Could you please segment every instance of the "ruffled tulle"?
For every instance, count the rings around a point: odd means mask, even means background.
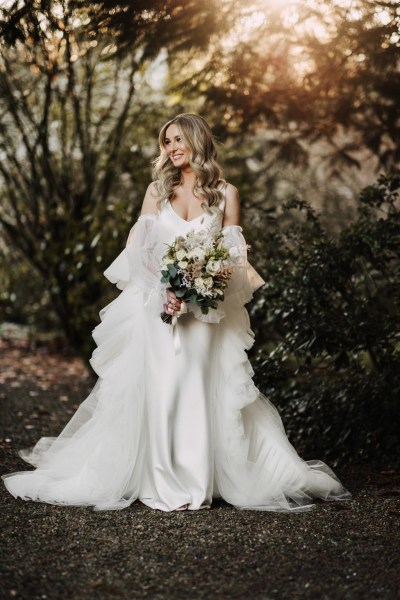
[[[276,511],[309,510],[314,507],[311,499],[318,498],[326,500],[349,500],[352,496],[342,485],[330,468],[321,461],[305,461],[300,458],[286,436],[280,416],[274,406],[256,387],[252,379],[253,371],[246,354],[254,342],[247,311],[238,298],[233,297],[228,301],[231,305],[226,307],[227,317],[221,322],[218,333],[218,346],[223,349],[219,357],[215,393],[215,432],[216,482],[224,499],[238,508]]]
[[[163,379],[173,378],[175,349],[173,330],[161,322],[159,313],[165,298],[165,288],[160,284],[158,267],[167,241],[171,240],[176,223],[167,231],[156,215],[145,215],[138,220],[131,232],[127,246],[104,274],[123,292],[100,312],[101,322],[92,332],[97,345],[90,362],[99,378],[92,391],[57,438],[41,438],[32,449],[19,452],[22,458],[38,468],[34,470],[3,475],[5,486],[14,497],[62,505],[89,505],[99,510],[124,508],[148,493],[144,489],[151,488],[152,468],[150,448],[151,442],[147,406],[150,393],[154,403],[163,392]],[[253,372],[246,353],[254,341],[245,305],[263,281],[247,261],[247,249],[240,226],[225,229],[226,242],[238,249],[243,257],[242,267],[230,283],[221,311],[205,316],[191,306],[192,314],[185,317],[186,336],[190,334],[190,318],[208,321],[203,327],[211,327],[214,340],[207,364],[207,388],[210,400],[212,439],[211,477],[214,497],[221,497],[239,509],[286,511],[311,509],[313,497],[328,500],[349,500],[351,496],[328,467],[320,461],[302,461],[288,441],[276,409],[255,386],[252,379]],[[173,500],[153,500],[148,504],[165,510],[174,510],[187,499],[178,496]],[[196,345],[196,333],[188,345]]]
[[[12,473],[2,476],[7,489],[14,497],[60,505],[89,505],[99,509],[114,509],[126,507],[138,497],[141,482],[143,459],[146,447],[144,420],[144,401],[145,395],[144,372],[145,366],[143,349],[146,345],[144,323],[146,318],[154,319],[162,304],[164,291],[154,270],[158,259],[156,252],[162,252],[161,242],[156,236],[156,218],[147,214],[138,220],[130,234],[127,246],[104,274],[123,291],[116,299],[100,311],[101,322],[92,333],[97,346],[90,361],[99,378],[95,386],[57,438],[41,438],[33,448],[20,451],[20,457],[38,468],[34,471]]]
[[[143,381],[144,361],[142,353],[137,353],[132,361],[132,350],[143,343],[143,293],[132,285],[102,312],[102,322],[92,333],[99,344],[90,362],[100,377],[92,391],[57,438],[42,438],[31,450],[19,453],[22,458],[37,467],[35,471],[17,473],[3,476],[6,487],[15,497],[63,505],[92,505],[98,509],[123,508],[135,500],[139,492],[145,444],[144,417],[144,386]]]

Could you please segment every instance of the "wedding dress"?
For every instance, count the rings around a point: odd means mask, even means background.
[[[224,206],[223,200],[220,205],[190,221],[181,218],[168,201],[163,204],[158,214],[141,215],[131,231],[126,247],[105,272],[105,276],[121,290],[120,295],[100,312],[101,322],[93,331],[96,348],[90,362],[98,377],[97,383],[57,438],[41,438],[33,448],[19,454],[37,469],[3,475],[6,488],[16,498],[62,505],[91,505],[97,510],[125,508],[137,499],[156,510],[171,511],[187,503],[190,510],[209,508],[213,497],[222,497],[237,508],[281,511],[308,510],[313,507],[312,499],[347,500],[352,497],[324,462],[302,460],[287,439],[278,412],[252,381],[253,372],[245,352],[254,344],[248,314],[244,306],[264,282],[247,261],[247,247],[239,225],[222,228],[226,244],[238,251],[243,259],[228,286],[225,301],[205,315],[194,305],[186,304],[188,312],[180,316],[175,326],[165,324],[160,318],[166,288],[160,281],[159,265],[167,245],[180,235],[206,228],[221,230]]]

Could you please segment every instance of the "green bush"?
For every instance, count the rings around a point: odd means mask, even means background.
[[[295,373],[283,363],[275,357],[267,357],[261,353],[252,361],[256,373],[255,380],[259,387],[276,406],[280,412],[290,440],[305,459],[318,458],[326,460],[333,465],[364,462],[395,464],[399,462],[399,442],[400,420],[398,410],[398,405],[400,394],[400,375],[399,364],[389,365],[381,372],[366,372],[360,369],[342,369],[336,372],[317,373],[315,369],[306,374]]]
[[[380,176],[377,183],[366,188],[360,193],[358,217],[337,235],[330,235],[309,205],[296,197],[286,204],[286,211],[296,210],[305,215],[305,220],[280,228],[277,223],[270,228],[271,249],[261,299],[253,306],[252,315],[256,331],[263,340],[274,340],[262,348],[253,361],[259,386],[281,410],[294,444],[300,445],[306,453],[321,452],[332,459],[347,460],[387,460],[395,462],[400,459],[398,450],[399,420],[397,410],[400,388],[400,213],[398,204],[400,184],[399,170]]]

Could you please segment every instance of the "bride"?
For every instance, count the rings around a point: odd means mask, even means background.
[[[202,117],[191,114],[181,114],[164,125],[159,134],[160,153],[154,164],[154,182],[148,186],[140,216],[130,233],[126,247],[105,272],[105,276],[123,292],[100,312],[101,322],[92,333],[97,346],[89,362],[98,375],[97,383],[57,438],[41,438],[32,449],[20,451],[20,456],[37,469],[3,475],[6,488],[16,498],[62,505],[89,505],[98,510],[125,508],[138,499],[149,507],[165,511],[210,508],[213,497],[221,497],[237,508],[282,511],[307,510],[313,507],[313,497],[328,500],[348,500],[352,496],[322,461],[303,461],[288,441],[277,411],[255,386],[246,352],[254,342],[245,305],[264,282],[247,261],[246,246],[239,223],[239,202],[237,188],[223,181],[210,128]],[[224,301],[205,316],[195,304],[181,302],[160,280],[160,263],[166,248],[177,236],[204,229],[222,230],[226,245],[240,252],[243,259],[229,282]],[[178,318],[172,326],[159,318],[162,311]]]

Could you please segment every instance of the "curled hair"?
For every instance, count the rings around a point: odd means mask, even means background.
[[[166,123],[162,128],[159,134],[159,143],[160,153],[153,163],[153,177],[159,197],[159,205],[164,201],[171,201],[175,195],[175,188],[182,183],[182,174],[180,168],[174,166],[167,153],[165,141],[167,128],[174,123],[178,128],[183,141],[190,151],[189,163],[196,175],[193,193],[197,197],[203,196],[205,200],[202,204],[203,209],[208,213],[210,208],[218,205],[224,196],[222,192],[225,182],[221,177],[222,171],[217,161],[217,153],[213,136],[210,128],[205,119],[197,115],[189,113],[182,113]]]

